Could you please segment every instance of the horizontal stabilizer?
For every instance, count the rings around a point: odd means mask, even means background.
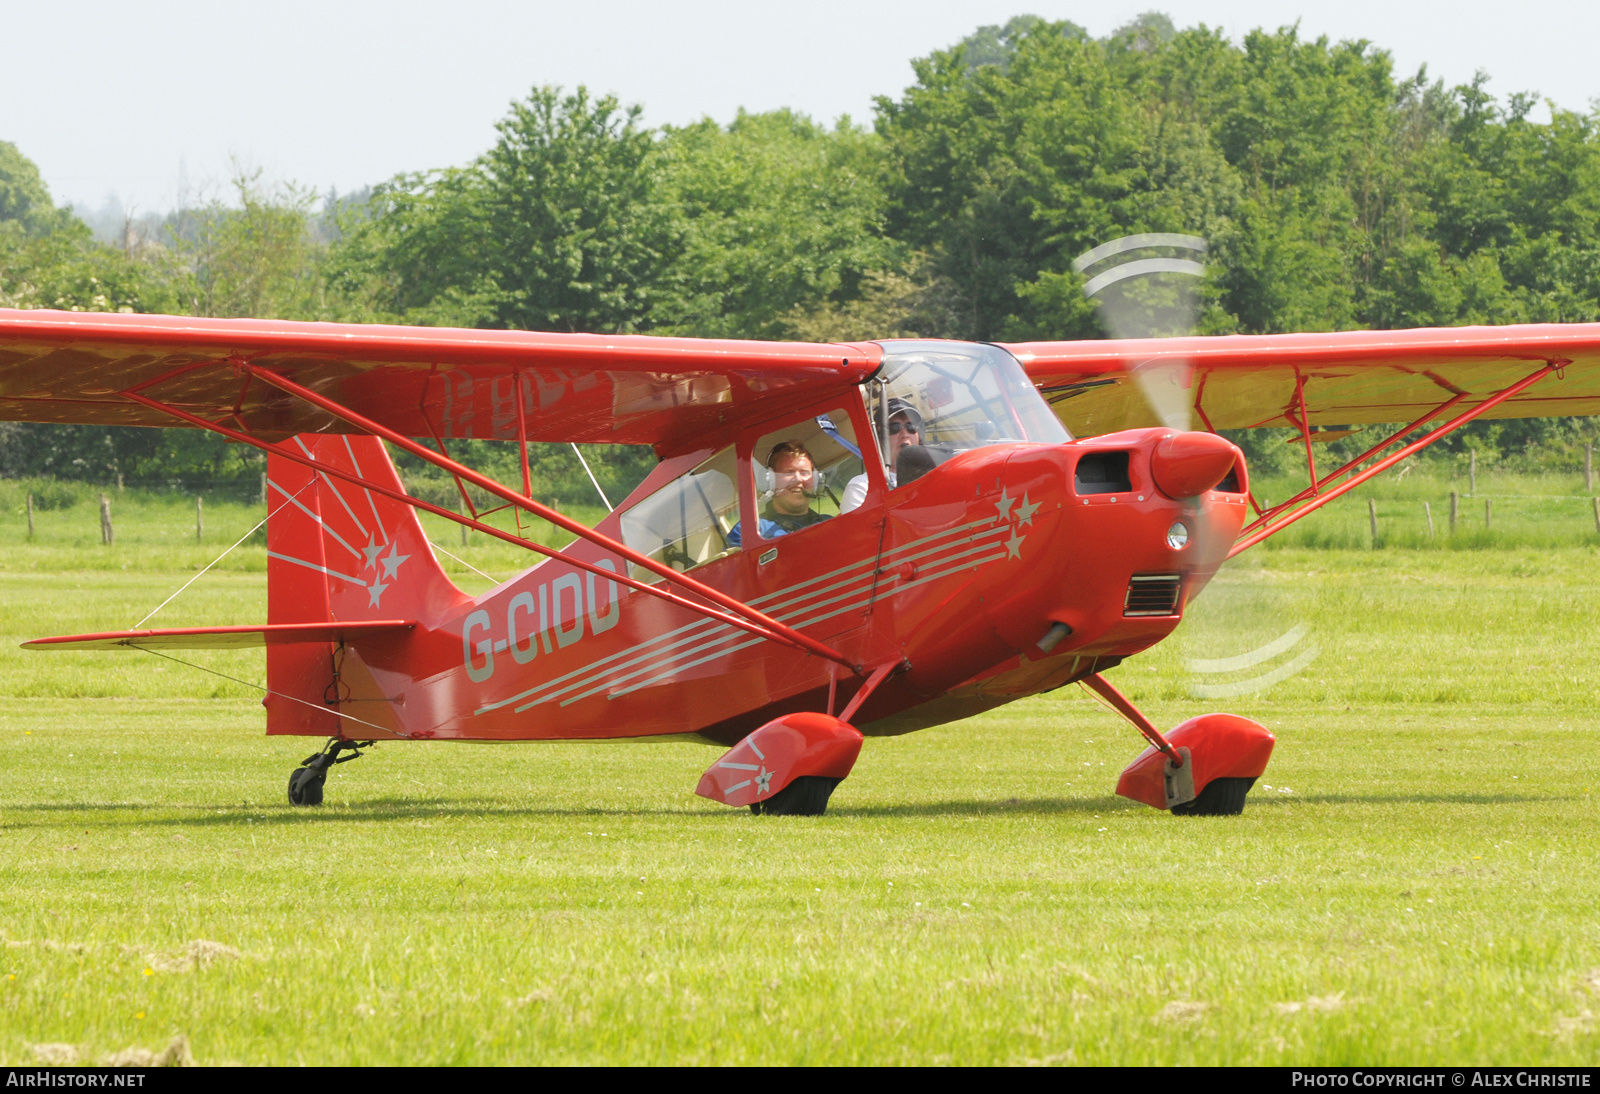
[[[41,638],[23,643],[21,648],[39,650],[72,650],[126,648],[162,649],[231,649],[302,643],[333,642],[379,633],[409,630],[418,625],[413,620],[367,620],[362,621],[277,624],[123,631]]]

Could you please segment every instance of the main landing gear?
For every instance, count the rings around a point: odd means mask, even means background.
[[[813,712],[801,712],[780,717],[754,731],[729,750],[702,776],[696,794],[736,808],[748,805],[755,815],[823,816],[833,791],[849,773],[861,750],[863,734],[840,718]]]
[[[749,808],[754,815],[767,815],[820,816],[824,814],[832,792],[842,780],[826,776],[798,776],[782,789],[768,798],[750,803]]]
[[[320,805],[323,800],[324,786],[328,771],[334,764],[346,762],[362,756],[362,750],[371,746],[373,741],[358,742],[337,738],[331,738],[322,750],[308,757],[291,774],[288,785],[288,798],[292,805]]]
[[[1244,811],[1247,793],[1264,771],[1276,740],[1262,725],[1240,716],[1218,713],[1193,718],[1164,734],[1104,677],[1096,672],[1079,682],[1135,726],[1151,745],[1123,771],[1116,789],[1118,794],[1179,816],[1236,816]]]
[[[1256,777],[1219,777],[1210,781],[1203,790],[1191,801],[1172,805],[1169,810],[1173,815],[1206,816],[1240,815],[1244,810],[1247,794],[1256,781]]]

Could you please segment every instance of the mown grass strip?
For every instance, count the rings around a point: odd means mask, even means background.
[[[387,745],[335,771],[322,809],[291,809],[283,799],[288,772],[316,742],[261,737],[256,696],[132,653],[43,655],[15,650],[25,636],[126,624],[192,570],[0,572],[0,871],[0,1062],[98,1061],[132,1046],[157,1052],[183,1035],[199,1063],[1592,1063],[1600,1049],[1600,938],[1594,915],[1597,780],[1590,777],[1600,575],[1594,547],[1466,552],[1287,549],[1247,554],[1215,580],[1175,638],[1113,673],[1164,726],[1219,705],[1259,719],[1279,735],[1278,753],[1242,818],[1181,820],[1123,802],[1109,791],[1140,743],[1128,728],[1071,689],[910,737],[871,741],[826,818],[753,818],[693,798],[691,787],[716,750],[684,744]],[[1221,703],[1192,700],[1187,658],[1233,656],[1303,623],[1319,651],[1307,669],[1270,689]],[[243,622],[264,603],[264,574],[239,569],[197,582],[182,622]],[[258,652],[204,654],[248,679],[260,677]]]

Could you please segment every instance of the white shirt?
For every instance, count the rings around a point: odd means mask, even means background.
[[[847,484],[842,497],[840,510],[841,514],[849,512],[859,507],[864,503],[868,488],[868,476],[863,473],[852,478]],[[888,487],[892,489],[896,486],[896,477],[893,471],[886,472]]]

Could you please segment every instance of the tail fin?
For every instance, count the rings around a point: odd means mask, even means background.
[[[371,620],[412,620],[424,624],[445,614],[464,598],[438,564],[413,507],[282,457],[268,456],[268,624]],[[359,722],[342,728],[342,703],[359,701],[360,707],[343,712],[386,726],[396,721],[355,650],[328,643],[268,646],[268,733],[369,737]],[[285,442],[323,464],[352,472],[365,480],[400,492],[404,487],[380,439],[368,436],[302,434]]]

